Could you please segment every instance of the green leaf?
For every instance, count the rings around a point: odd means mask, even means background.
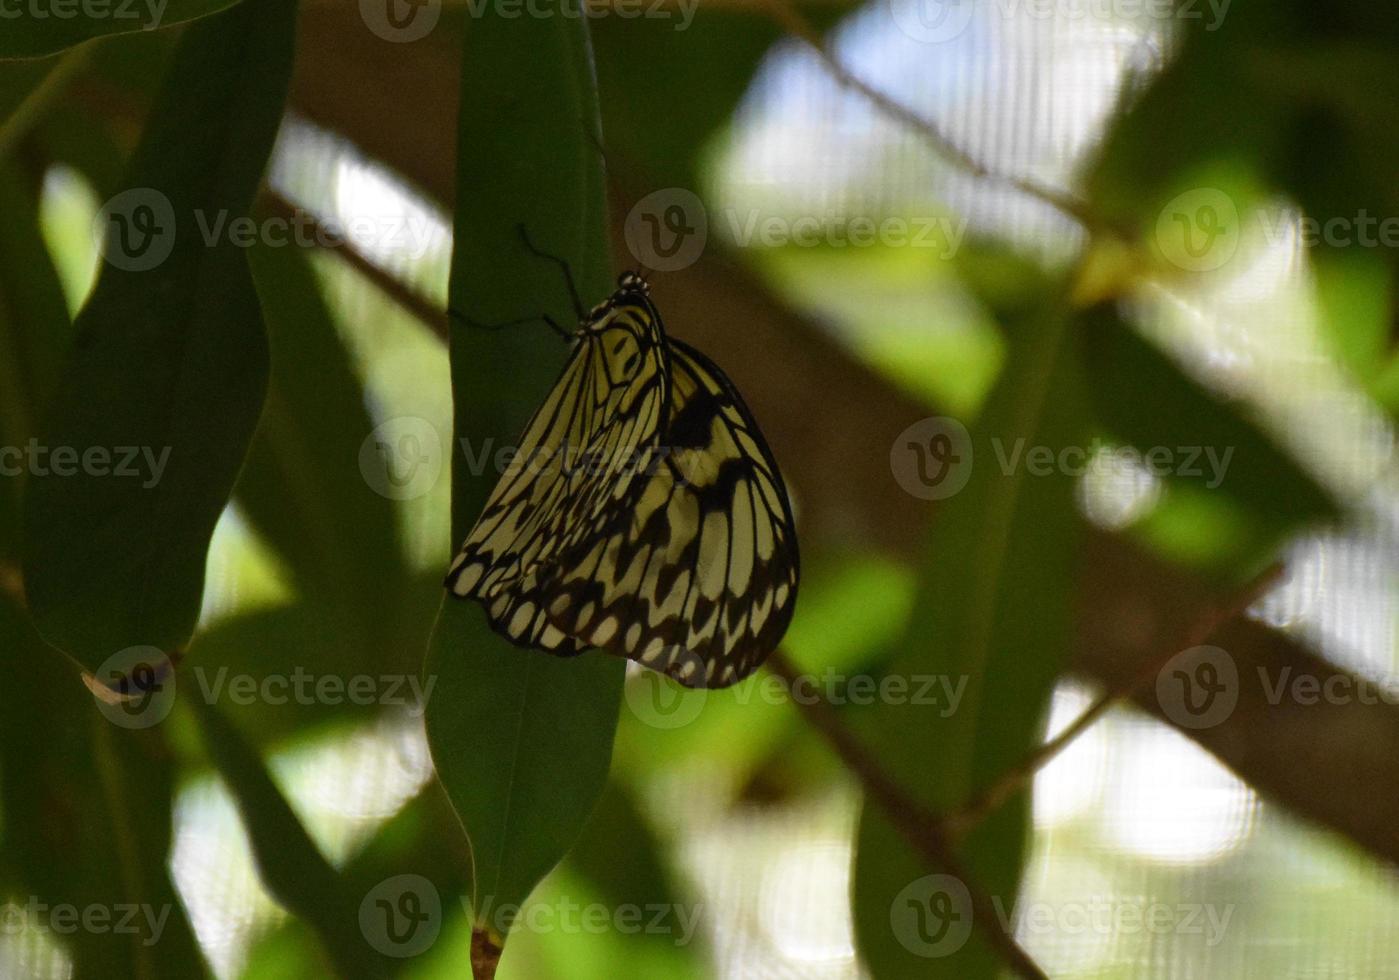
[[[130,921],[136,932],[79,930],[61,940],[73,960],[73,976],[197,977],[208,974],[168,872],[176,775],[174,758],[159,730],[122,730],[101,716],[69,665],[44,647],[20,609],[0,594],[0,648],[6,660],[10,700],[0,718],[0,803],[5,817],[0,836],[0,860],[9,884],[45,906],[102,907],[118,918],[127,906],[145,907]],[[46,924],[40,911],[36,927]]]
[[[296,8],[283,0],[251,0],[226,14],[203,21],[186,33],[124,183],[128,189],[112,201],[106,266],[77,324],[78,340],[40,443],[51,453],[65,453],[32,480],[26,504],[26,575],[32,614],[46,638],[92,669],[116,651],[138,644],[175,652],[187,642],[199,612],[207,547],[216,521],[226,503],[261,408],[268,370],[266,341],[246,253],[223,235],[206,244],[203,228],[247,214],[277,130],[291,67]],[[122,468],[138,475],[115,475],[131,447],[138,455]]]
[[[440,577],[435,576],[416,579],[407,590],[387,591],[372,607],[398,611],[399,631],[392,640],[368,641],[359,618],[349,616],[342,598],[316,595],[287,605],[248,610],[202,628],[192,643],[188,666],[179,677],[183,689],[208,697],[224,696],[227,711],[258,747],[270,747],[307,735],[310,731],[353,722],[370,723],[386,706],[360,703],[349,697],[293,697],[281,704],[259,696],[245,703],[225,697],[230,678],[250,677],[261,691],[268,678],[287,678],[303,687],[336,679],[336,691],[349,692],[358,677],[376,678],[375,692],[403,699],[413,708],[421,657],[440,599]],[[430,699],[439,696],[435,688],[422,694]]]
[[[574,844],[606,783],[621,692],[620,669],[597,652],[569,660],[511,646],[489,630],[478,607],[448,598],[443,607],[429,656],[428,677],[436,677],[436,689],[427,711],[429,741],[438,775],[469,837],[474,868],[473,909],[495,945],[502,946],[506,937],[497,930],[499,908],[520,904]]]
[[[272,375],[264,413],[236,491],[243,513],[285,560],[300,591],[351,622],[361,644],[372,649],[388,648],[401,634],[399,601],[408,583],[392,502],[374,491],[360,469],[361,448],[373,430],[362,387],[325,302],[313,268],[299,249],[260,247],[249,253],[271,341]]]
[[[42,237],[34,192],[14,169],[0,161],[0,212],[6,219],[0,227],[0,447],[22,448],[36,432],[41,414],[54,391],[63,359],[71,342],[72,327],[58,276]],[[24,464],[10,452],[0,457],[0,561],[18,561],[19,551],[20,501]]]
[[[994,445],[1060,448],[1085,445],[1082,387],[1063,315],[1050,312],[1020,325],[1012,339],[1008,364],[971,438],[970,463],[964,447],[955,466],[971,466],[968,484],[942,504],[926,554],[915,609],[900,655],[889,665],[890,676],[942,678],[963,688],[959,699],[943,698],[935,706],[910,705],[866,715],[877,756],[899,784],[929,806],[944,811],[962,802],[1022,758],[1041,735],[1049,696],[1069,652],[1078,529],[1073,479],[1058,466],[1046,475],[1024,464],[1005,472]],[[925,866],[873,801],[865,805],[858,835],[853,887],[857,942],[875,978],[996,977],[1001,962],[975,931],[966,899],[942,877],[948,870]],[[1027,803],[1022,796],[993,814],[963,841],[962,856],[979,884],[1006,909],[1013,908],[1030,829]],[[912,903],[921,903],[925,915],[938,908],[938,892],[948,895],[950,930],[938,938],[936,919],[922,924]]]
[[[340,977],[386,976],[392,971],[356,925],[360,903],[338,873],[321,854],[256,753],[216,707],[200,698],[187,698],[201,729],[205,748],[235,801],[263,884],[279,903],[316,929]]]
[[[1299,525],[1334,518],[1340,510],[1330,494],[1236,404],[1230,403],[1185,373],[1175,361],[1125,323],[1112,307],[1104,304],[1084,313],[1081,323],[1096,419],[1112,436],[1137,448],[1149,462],[1151,451],[1166,451],[1173,465],[1158,466],[1166,480],[1230,498],[1257,517],[1272,545]]]
[[[161,29],[213,14],[231,6],[239,0],[113,0],[108,4],[88,4],[91,11],[79,5],[63,5],[68,15],[60,16],[57,3],[31,3],[15,4],[12,11],[6,13],[4,31],[0,36],[0,59],[29,58],[52,54],[85,41],[110,35]]]
[[[536,246],[566,259],[587,303],[611,291],[596,101],[586,23],[568,17],[504,18],[489,14],[470,21],[464,39],[457,206],[450,294],[452,308],[475,322],[495,323],[547,312],[563,324],[576,319],[558,267],[527,252],[516,229],[523,224]],[[598,652],[566,660],[514,647],[488,630],[479,605],[448,598],[438,620],[424,670],[438,681],[427,715],[429,740],[440,777],[472,843],[475,909],[519,903],[568,850],[606,783],[625,664]],[[475,330],[457,322],[450,338],[457,450],[454,456],[453,523],[456,540],[465,537],[497,475],[473,470],[461,442],[511,444],[555,377],[567,350],[542,324],[527,324],[500,331]],[[505,938],[483,930],[482,940],[498,948]]]

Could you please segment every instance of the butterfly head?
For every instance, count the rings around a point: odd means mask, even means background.
[[[637,272],[627,271],[618,276],[616,289],[613,294],[590,310],[579,326],[585,331],[605,320],[612,311],[620,306],[649,297],[649,285],[643,276]]]
[[[617,287],[617,292],[621,294],[634,294],[649,295],[649,284],[639,272],[627,271],[618,276]]]

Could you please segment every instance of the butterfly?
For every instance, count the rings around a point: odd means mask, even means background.
[[[690,687],[726,687],[753,673],[779,644],[792,618],[799,576],[799,558],[791,504],[777,465],[747,406],[727,376],[700,351],[667,335],[644,278],[630,271],[619,277],[615,293],[585,314],[569,281],[580,314],[570,359],[522,434],[513,463],[504,471],[447,574],[446,585],[453,595],[480,601],[494,630],[515,644],[567,657],[595,647],[653,668]]]

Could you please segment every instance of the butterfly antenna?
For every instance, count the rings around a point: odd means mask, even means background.
[[[538,249],[532,242],[523,223],[517,225],[517,229],[523,243],[527,250],[537,257],[545,259],[558,265],[562,272],[578,319],[583,320],[586,313],[571,272],[571,268],[567,261],[561,257]]]

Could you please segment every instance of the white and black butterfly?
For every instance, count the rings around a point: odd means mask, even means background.
[[[752,673],[779,644],[792,618],[799,575],[798,552],[790,501],[772,454],[733,383],[704,354],[666,334],[643,278],[626,272],[610,298],[580,317],[570,360],[521,437],[515,461],[498,482],[451,568],[446,584],[455,595],[480,600],[494,629],[514,643],[566,656],[596,647],[654,668],[691,687],[725,687]]]

